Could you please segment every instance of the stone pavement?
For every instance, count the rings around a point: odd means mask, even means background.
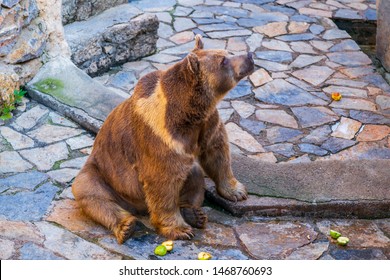
[[[143,11],[156,13],[160,20],[158,48],[159,52],[138,62],[129,62],[105,75],[94,79],[121,93],[130,94],[138,77],[156,69],[163,69],[186,55],[193,45],[193,32],[203,34],[206,48],[225,48],[234,53],[254,51],[259,69],[249,79],[245,80],[220,103],[219,110],[228,130],[233,154],[251,158],[250,162],[275,163],[283,170],[283,162],[295,163],[301,167],[313,161],[318,164],[325,160],[364,159],[387,161],[390,157],[390,94],[390,87],[374,69],[371,62],[346,32],[339,30],[329,18],[342,14],[355,14],[368,19],[374,8],[372,1],[333,1],[245,0],[229,1],[175,0],[159,1],[144,0],[131,3]],[[164,240],[153,231],[145,216],[141,218],[135,235],[123,245],[118,245],[110,233],[84,216],[79,210],[70,191],[70,184],[90,152],[94,138],[87,131],[43,105],[25,99],[13,118],[0,126],[0,259],[157,259],[153,254],[154,247]],[[204,208],[210,217],[206,230],[196,230],[196,237],[190,241],[175,241],[175,250],[162,259],[196,259],[197,252],[208,251],[217,259],[390,259],[390,219],[350,219],[291,216],[274,218],[257,215],[235,217],[217,208],[214,203],[206,204]],[[352,241],[346,248],[338,246],[327,236],[330,228],[340,231]],[[332,91],[342,92],[343,98],[338,102],[329,99]],[[376,189],[366,189],[367,197],[376,193]],[[270,199],[277,195],[269,193]],[[278,214],[284,214],[281,207]]]
[[[289,0],[231,1],[174,0],[170,1],[133,1],[136,7],[156,14],[160,21],[158,46],[159,52],[140,61],[126,63],[121,67],[95,79],[112,89],[130,94],[138,78],[155,69],[165,69],[185,56],[193,46],[194,33],[203,34],[206,48],[223,48],[235,53],[250,51],[255,52],[255,60],[258,70],[232,90],[219,105],[219,112],[226,125],[232,143],[249,157],[262,161],[273,162],[306,162],[331,159],[390,159],[390,117],[390,87],[382,77],[376,73],[371,61],[345,31],[339,29],[329,18],[360,19],[375,20],[375,1],[293,1]],[[331,92],[340,92],[343,97],[340,101],[331,101]]]

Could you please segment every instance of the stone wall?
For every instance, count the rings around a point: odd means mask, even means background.
[[[63,24],[67,24],[72,22],[77,21],[85,20],[94,15],[96,15],[110,8],[118,5],[123,4],[128,2],[128,0],[63,0],[62,3]]]
[[[390,15],[390,0],[377,0],[377,38],[376,42],[377,56],[381,61],[385,69],[390,72]]]
[[[33,78],[42,65],[42,62],[58,55],[70,56],[70,52],[63,35],[63,27],[61,23],[61,0],[0,0],[0,109],[4,104],[12,101],[13,95],[13,91]]]

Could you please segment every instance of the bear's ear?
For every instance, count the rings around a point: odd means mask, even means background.
[[[189,53],[187,56],[187,66],[189,71],[195,74],[196,73],[198,73],[199,67],[199,61],[197,55],[193,53]]]
[[[195,37],[195,46],[193,50],[193,51],[203,49],[204,47],[204,45],[202,41],[202,36],[199,34],[198,33]]]

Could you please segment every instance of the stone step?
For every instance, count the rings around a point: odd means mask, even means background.
[[[156,51],[157,31],[159,24],[158,19],[155,15],[147,14],[142,14],[142,11],[129,4],[124,4],[107,10],[96,16],[92,17],[85,21],[75,22],[64,26],[64,33],[72,53],[71,60],[80,68],[90,75],[95,76],[108,70],[113,66],[119,65],[126,62],[136,60],[142,57],[150,55]]]
[[[390,160],[362,160],[330,161],[319,161],[307,163],[291,163],[275,164],[257,161],[241,155],[234,154],[232,158],[234,171],[238,180],[247,186],[249,194],[248,200],[236,203],[225,200],[216,193],[213,183],[208,182],[207,193],[208,199],[218,204],[233,214],[239,216],[245,215],[280,216],[299,216],[335,218],[384,218],[390,217]]]
[[[80,124],[84,128],[97,133],[109,113],[120,103],[125,100],[126,97],[121,96],[105,87],[98,82],[94,80],[83,71],[78,68],[68,59],[60,57],[50,61],[43,66],[33,80],[28,83],[26,88],[29,94],[32,98]]]

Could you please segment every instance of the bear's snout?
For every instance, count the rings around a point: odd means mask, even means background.
[[[241,55],[237,56],[232,59],[232,63],[235,70],[235,77],[237,82],[246,76],[250,75],[254,70],[254,66],[253,53],[249,52],[245,55]]]

